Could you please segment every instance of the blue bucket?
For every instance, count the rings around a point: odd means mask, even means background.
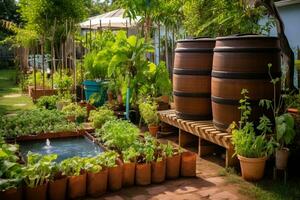
[[[100,81],[98,82],[90,80],[87,80],[83,82],[85,94],[85,98],[88,102],[93,94],[98,94],[102,97],[96,102],[95,101],[95,106],[102,106],[105,102],[107,99],[107,87],[105,87],[107,84],[107,82]]]

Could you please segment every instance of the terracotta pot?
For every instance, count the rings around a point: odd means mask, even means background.
[[[108,168],[109,172],[108,173],[108,184],[109,190],[114,191],[120,190],[122,187],[122,178],[123,168],[123,164],[122,166],[121,164],[116,167]]]
[[[38,187],[31,188],[27,186],[26,188],[25,186],[25,200],[31,200],[35,199],[42,200],[47,200],[47,183],[45,183],[45,184],[37,186]]]
[[[192,177],[196,176],[196,160],[197,154],[189,151],[187,152],[183,152],[181,155],[181,176],[186,177]]]
[[[287,167],[288,160],[289,154],[289,149],[287,148],[280,148],[282,149],[277,149],[276,152],[276,168],[281,170],[285,170]]]
[[[175,179],[179,177],[180,173],[180,167],[181,155],[179,154],[175,155],[171,156],[173,157],[167,157],[166,160],[166,178],[169,179]]]
[[[165,181],[166,173],[166,161],[164,158],[162,161],[156,162],[152,162],[151,165],[151,182],[154,183],[160,183],[164,181]]]
[[[49,200],[62,200],[66,199],[66,195],[67,181],[68,180],[67,177],[63,177],[65,178],[56,179],[58,180],[50,181],[48,184],[48,194]]]
[[[157,133],[159,129],[159,126],[157,125],[148,125],[148,127],[150,134],[154,137],[156,137]]]
[[[132,186],[134,185],[135,175],[135,170],[136,164],[134,163],[124,163],[123,166],[123,177],[122,179],[123,183],[122,181],[123,186]]]
[[[85,173],[78,176],[69,176],[68,179],[68,183],[67,190],[68,198],[71,199],[75,199],[83,197],[86,195],[86,173]]]
[[[165,103],[169,103],[169,96],[165,95],[161,96],[160,95],[160,100]]]
[[[248,158],[238,155],[238,158],[240,162],[242,175],[243,178],[248,181],[256,181],[260,180],[263,176],[264,174],[265,164],[267,159],[266,157],[258,158]]]
[[[73,116],[68,116],[67,119],[69,122],[75,122],[76,119],[75,116],[71,115]]]
[[[144,186],[147,185],[151,184],[151,164],[149,163],[145,163],[143,164],[137,164],[136,167],[136,175],[135,179],[136,185]]]
[[[122,95],[118,94],[117,96],[117,100],[119,105],[123,105],[123,100]]]
[[[91,196],[92,197],[98,197],[106,193],[107,189],[108,175],[108,169],[105,169],[97,173],[88,173],[87,176],[87,195]]]
[[[113,102],[113,92],[108,90],[107,93],[108,100],[109,102]]]
[[[0,199],[3,200],[22,200],[22,188],[13,188],[9,189],[5,191],[0,191]]]

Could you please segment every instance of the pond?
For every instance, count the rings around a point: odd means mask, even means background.
[[[49,154],[57,154],[58,156],[57,161],[59,162],[67,158],[74,157],[74,156],[87,157],[91,157],[99,154],[104,151],[104,149],[86,137],[82,137],[78,137],[68,138],[56,139],[38,140],[19,142],[21,154],[22,154],[23,158],[27,159],[26,156],[29,151],[34,152],[32,153]]]

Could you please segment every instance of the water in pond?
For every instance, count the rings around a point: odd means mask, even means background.
[[[19,143],[20,147],[20,150],[23,157],[26,158],[27,153],[30,151],[34,153],[47,154],[57,154],[58,156],[57,162],[58,161],[59,162],[67,158],[74,157],[74,156],[87,157],[91,157],[97,155],[102,152],[104,151],[100,146],[94,143],[86,137],[73,137],[75,138],[54,139],[40,140],[21,142]]]

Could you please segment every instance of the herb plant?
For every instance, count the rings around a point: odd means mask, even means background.
[[[70,103],[70,104],[63,107],[62,112],[68,117],[74,117],[76,122],[79,123],[85,122],[84,121],[87,116],[87,111],[85,107],[82,107],[75,103]]]
[[[43,184],[47,181],[48,181],[55,165],[53,161],[57,158],[57,154],[42,155],[29,152],[27,156],[27,164],[23,169],[24,176],[24,180],[27,186],[33,188]]]
[[[86,164],[84,158],[78,157],[73,157],[63,160],[59,165],[59,167],[63,175],[70,176],[79,176],[84,168],[85,170]]]
[[[102,106],[96,110],[92,110],[90,113],[89,118],[89,122],[90,120],[93,124],[94,128],[100,128],[108,121],[115,120],[116,118],[113,111],[106,107]]]
[[[51,96],[43,96],[38,99],[36,105],[38,108],[42,108],[50,110],[56,109],[56,104],[59,98],[58,97],[58,96],[53,95]]]
[[[0,191],[4,191],[12,188],[16,188],[19,187],[23,179],[23,176],[22,167],[18,162],[19,158],[15,155],[18,150],[18,146],[16,145],[6,144],[3,139],[3,138],[0,137]]]
[[[139,152],[133,147],[131,145],[131,147],[123,151],[122,150],[123,162],[126,163],[132,163],[136,162],[137,157],[139,156]]]
[[[265,117],[260,117],[260,123],[257,130],[263,131],[261,135],[256,135],[254,125],[253,123],[248,121],[251,113],[251,109],[250,104],[248,101],[249,97],[247,96],[248,92],[246,89],[243,89],[241,93],[244,98],[240,100],[240,105],[239,109],[241,110],[241,118],[239,124],[239,129],[235,123],[231,124],[232,133],[232,143],[234,144],[235,154],[249,158],[257,158],[266,157],[270,155],[274,152],[274,142],[272,138],[270,140],[266,138],[266,133],[270,132],[270,121]]]
[[[139,110],[142,117],[146,123],[146,124],[151,125],[158,125],[159,123],[159,118],[157,113],[157,109],[158,105],[154,102],[148,100],[139,104]]]
[[[101,138],[100,139],[104,141],[105,145],[120,152],[130,147],[138,138],[139,133],[139,129],[136,126],[129,122],[124,120],[112,120],[114,121],[109,121],[104,124],[101,129],[97,130],[97,136]]]

